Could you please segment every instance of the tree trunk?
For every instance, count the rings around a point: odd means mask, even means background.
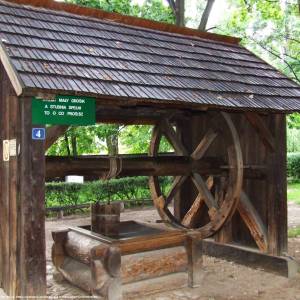
[[[176,6],[175,4],[176,9],[175,13],[176,21],[176,25],[179,26],[185,26],[185,0],[176,0]]]
[[[203,13],[201,19],[199,26],[198,25],[198,30],[203,31],[207,30],[206,29],[207,24],[209,16],[211,12],[213,5],[215,1],[216,0],[207,0],[207,3]]]
[[[71,154],[69,143],[68,135],[69,134],[65,133],[64,137],[66,145],[67,153],[70,158]]]
[[[119,151],[118,146],[118,135],[116,134],[111,135],[106,137],[106,142],[108,151],[108,155],[110,156],[114,156],[118,155]]]

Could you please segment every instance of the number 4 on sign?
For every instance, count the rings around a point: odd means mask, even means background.
[[[35,140],[45,140],[46,133],[45,128],[33,128],[32,131],[32,139]]]

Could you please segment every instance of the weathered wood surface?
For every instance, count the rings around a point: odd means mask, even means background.
[[[91,231],[102,234],[108,236],[112,237],[114,236],[118,236],[119,232],[119,228],[121,208],[121,202],[114,203],[106,204],[95,203],[91,204]]]
[[[121,169],[119,175],[120,177],[142,175],[146,176],[153,175],[161,176],[178,175],[186,175],[190,174],[192,170],[199,170],[200,173],[205,174],[210,173],[215,174],[221,173],[222,160],[215,158],[209,158],[193,162],[188,157],[176,156],[171,154],[156,158],[145,155],[121,155],[122,163]],[[108,173],[110,168],[110,158],[107,156],[99,156],[77,157],[73,158],[49,156],[46,159],[46,177],[49,178],[62,177],[67,175],[78,174],[76,175],[102,176]]]
[[[10,278],[10,268],[9,264],[10,252],[10,244],[9,231],[10,227],[9,222],[9,162],[3,162],[3,140],[9,140],[9,87],[10,85],[4,71],[2,64],[1,63],[0,78],[0,110],[1,116],[0,120],[1,152],[1,180],[0,184],[1,188],[0,199],[0,221],[0,233],[1,255],[0,261],[1,265],[0,271],[1,275],[1,285],[6,293],[9,293],[10,288],[9,284]]]
[[[228,260],[233,261],[239,264],[244,265],[249,267],[262,269],[267,272],[273,273],[282,276],[291,278],[297,275],[299,268],[299,264],[292,258],[288,256],[274,256],[259,252],[256,248],[241,246],[234,244],[223,244],[215,242],[212,240],[208,239],[202,241],[203,247],[203,254],[206,255]]]
[[[267,216],[268,220],[268,250],[269,254],[278,255],[282,254],[283,252],[287,252],[287,191],[286,156],[286,116],[281,114],[275,114],[271,116],[270,125],[269,125],[275,138],[275,149],[274,153],[270,153],[268,158],[269,166],[269,174],[267,183],[268,191],[266,202],[268,207],[268,212]]]
[[[186,271],[181,273],[176,273],[163,276],[147,280],[130,283],[123,286],[123,294],[125,299],[141,299],[148,295],[160,293],[165,291],[187,287],[188,277]]]
[[[182,246],[174,247],[151,251],[143,252],[138,253],[129,255],[122,256],[122,268],[121,266],[122,281],[124,284],[137,281],[158,277],[172,273],[183,272],[187,271],[187,253],[183,245]]]
[[[18,294],[24,296],[41,296],[46,295],[46,269],[45,246],[45,174],[44,141],[32,141],[32,135],[31,112],[31,98],[19,98],[21,109],[21,125],[22,131],[21,135],[20,174],[20,194],[19,199],[20,203],[18,209],[19,232],[18,239],[19,243],[18,247],[19,253],[18,257],[19,261],[18,267],[19,269],[19,289]]]
[[[203,269],[203,258],[202,245],[202,241],[197,238],[198,237],[187,236],[186,244],[186,248],[188,260],[188,283],[189,287],[197,287],[204,284],[203,283],[204,276]]]
[[[248,228],[259,249],[263,252],[267,252],[268,248],[268,242],[267,229],[250,200],[244,191],[243,191],[241,195],[240,201],[238,207],[238,211],[243,221],[244,221]]]

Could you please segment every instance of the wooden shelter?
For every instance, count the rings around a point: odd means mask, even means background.
[[[191,229],[200,239],[212,236],[215,240],[203,240],[203,251],[208,254],[225,257],[248,263],[252,261],[274,271],[288,275],[292,260],[285,256],[287,248],[286,149],[286,114],[300,110],[300,86],[282,74],[239,44],[238,39],[165,24],[52,1],[20,0],[0,1],[0,138],[0,179],[0,285],[8,295],[39,296],[46,294],[45,223],[45,179],[73,174],[98,176],[108,172],[117,176],[149,175],[152,197],[162,219],[183,230]],[[68,128],[66,124],[47,128],[47,139],[35,140],[33,128],[44,129],[44,124],[32,125],[33,98],[53,101],[57,95],[91,97],[96,101],[96,122],[128,124],[155,124],[149,155],[116,158],[98,157],[81,157],[75,158],[45,157],[45,150]],[[158,176],[176,176],[170,195],[162,195],[159,186]],[[162,135],[166,136],[176,151],[171,155],[159,155],[159,143]],[[175,197],[173,213],[167,206]]]

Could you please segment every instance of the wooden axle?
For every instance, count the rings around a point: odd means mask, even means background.
[[[223,170],[219,167],[222,166],[222,160],[215,158],[207,158],[197,161],[193,161],[191,158],[182,156],[166,155],[160,157],[138,156],[124,155],[114,159],[118,160],[118,168],[117,172],[119,177],[132,176],[151,176],[149,175],[164,176],[189,175],[192,171],[197,171],[204,175],[209,174],[220,174]],[[46,178],[48,179],[70,175],[82,175],[104,177],[110,170],[111,162],[111,158],[107,156],[90,156],[71,158],[63,157],[46,156]]]
[[[217,175],[226,173],[229,168],[221,159],[207,157],[197,161],[194,161],[189,157],[169,155],[165,155],[158,157],[150,157],[146,155],[120,155],[121,163],[118,177],[135,176],[151,176],[149,175],[164,176],[189,175],[192,171],[196,171],[204,175],[212,174]],[[109,172],[110,168],[110,158],[107,156],[84,156],[72,158],[67,157],[47,156],[46,159],[46,178],[48,180],[59,177],[63,177],[69,175],[79,175],[93,177],[97,178],[103,176]],[[265,175],[264,166],[246,165],[244,167],[245,178],[250,178],[263,179]]]

